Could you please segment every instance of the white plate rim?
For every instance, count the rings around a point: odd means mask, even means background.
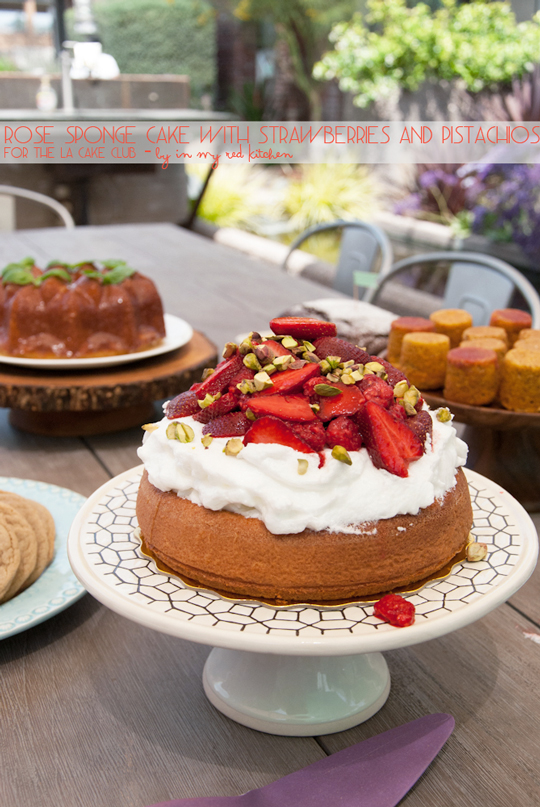
[[[469,481],[488,487],[492,494],[502,497],[506,506],[511,510],[523,541],[518,560],[504,581],[462,608],[429,621],[418,622],[405,629],[396,628],[367,635],[307,637],[260,634],[228,631],[174,618],[167,614],[154,612],[117,589],[112,580],[110,585],[94,574],[81,547],[81,539],[87,518],[106,491],[129,479],[134,483],[143,466],[138,466],[119,475],[102,486],[90,497],[73,522],[68,541],[68,555],[76,576],[92,595],[112,610],[140,624],[167,634],[207,645],[258,652],[293,655],[347,655],[388,650],[411,645],[442,636],[479,619],[504,602],[524,584],[534,569],[538,555],[538,539],[535,527],[527,512],[507,491],[474,471],[464,469]]]
[[[13,636],[46,621],[67,608],[82,597],[86,591],[74,574],[61,569],[64,578],[62,582],[58,581],[55,573],[68,564],[67,550],[68,528],[58,529],[57,517],[55,520],[56,531],[55,546],[55,555],[51,563],[34,584],[20,594],[0,606],[0,640]],[[0,488],[40,502],[47,506],[54,518],[56,510],[65,514],[66,501],[80,507],[85,503],[86,498],[72,490],[48,483],[15,477],[0,477]],[[35,489],[47,495],[46,503],[43,496],[32,495]],[[18,613],[16,619],[10,618],[14,611]]]
[[[193,329],[191,325],[179,317],[169,314],[164,314],[166,335],[162,342],[157,346],[148,350],[110,356],[82,358],[47,359],[29,358],[0,355],[0,363],[19,367],[46,370],[57,370],[88,369],[113,366],[140,361],[176,350],[189,342],[193,335]]]

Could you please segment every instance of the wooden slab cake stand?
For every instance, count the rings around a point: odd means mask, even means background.
[[[498,483],[509,492],[530,512],[540,512],[540,413],[529,413],[515,412],[492,406],[476,406],[458,403],[445,399],[441,391],[422,392],[423,396],[432,409],[446,405],[454,415],[456,420],[466,425],[463,438],[469,447],[468,467]]]
[[[0,407],[10,408],[10,424],[23,431],[52,436],[81,436],[112,432],[130,428],[155,419],[154,406],[155,401],[173,396],[187,389],[197,380],[205,367],[215,365],[217,354],[215,345],[199,332],[194,332],[191,342],[180,348],[162,355],[128,364],[88,370],[56,371],[32,369],[0,364]]]

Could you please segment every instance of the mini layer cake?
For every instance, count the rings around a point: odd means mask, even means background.
[[[462,466],[466,458],[466,445],[457,438],[448,409],[429,412],[416,388],[392,365],[335,336],[334,324],[302,318],[280,318],[270,323],[274,336],[265,339],[254,332],[239,345],[227,343],[223,361],[188,390],[168,403],[163,421],[149,425],[139,454],[145,466],[137,502],[137,514],[144,542],[160,561],[199,584],[237,597],[273,599],[283,602],[328,602],[379,593],[416,582],[441,569],[466,546],[473,514]]]

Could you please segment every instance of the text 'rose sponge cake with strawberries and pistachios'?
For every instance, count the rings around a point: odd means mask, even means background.
[[[447,409],[431,412],[400,370],[338,337],[333,323],[289,316],[271,321],[272,337],[252,333],[239,345],[227,343],[221,363],[185,392],[168,403],[162,422],[147,425],[144,442],[138,453],[145,466],[137,501],[137,516],[145,544],[162,563],[200,585],[241,597],[296,602],[331,602],[385,592],[421,580],[444,567],[466,546],[473,518],[467,483],[461,468],[466,459],[466,446],[457,436]]]

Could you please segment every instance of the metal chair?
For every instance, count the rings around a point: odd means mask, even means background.
[[[315,225],[306,230],[292,243],[281,267],[288,272],[287,264],[291,255],[305,240],[318,233],[335,229],[342,229],[338,262],[332,285],[334,289],[355,298],[370,302],[380,279],[391,269],[393,257],[392,247],[388,238],[382,229],[369,223],[357,220],[339,220],[329,223]],[[380,266],[378,273],[376,269],[378,258]],[[365,289],[361,295],[360,289]]]
[[[370,302],[390,308],[399,314],[427,315],[437,308],[461,308],[469,311],[473,318],[474,325],[488,325],[492,310],[510,306],[517,292],[517,304],[527,306],[532,316],[534,328],[540,328],[540,297],[530,282],[517,270],[509,264],[499,259],[478,253],[453,251],[422,254],[406,258],[396,263],[389,272],[380,278]],[[444,262],[450,265],[446,279],[437,270],[436,265]],[[420,281],[422,273],[427,282],[422,290]],[[395,282],[401,277],[406,279],[406,283]],[[384,294],[392,286],[392,294]],[[439,288],[433,289],[438,282]]]
[[[0,184],[0,196],[4,196],[25,198],[47,206],[53,210],[62,220],[64,226],[71,229],[75,227],[75,222],[70,214],[64,206],[54,199],[44,194],[26,189],[13,186]]]

